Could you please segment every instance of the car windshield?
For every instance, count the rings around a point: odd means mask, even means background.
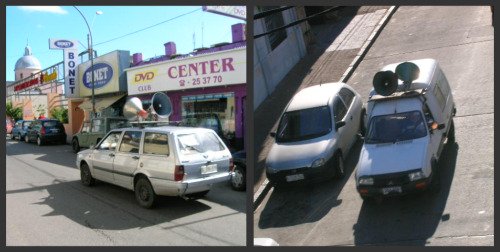
[[[402,141],[420,138],[427,135],[426,123],[425,125],[421,111],[411,111],[402,113],[386,115],[376,116],[371,119],[370,122],[367,135],[364,141],[368,144],[372,144],[394,142]]]
[[[180,134],[177,136],[179,144],[180,152],[181,154],[188,155],[200,153],[204,153],[208,151],[220,151],[226,149],[222,143],[219,139],[214,133],[210,132],[196,132],[198,133]]]
[[[286,112],[283,116],[281,120],[277,131],[276,140],[278,142],[300,141],[315,138],[329,133],[332,129],[332,125],[330,111],[328,106],[320,106],[322,107],[317,107],[294,111]]]
[[[32,121],[24,121],[23,123],[23,127],[26,128],[29,126],[30,126],[31,122]]]

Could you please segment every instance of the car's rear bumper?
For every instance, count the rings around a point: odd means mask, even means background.
[[[400,196],[415,193],[421,192],[427,190],[431,185],[431,177],[427,178],[402,184],[398,184],[387,186],[389,185],[381,186],[357,186],[357,190],[361,197],[369,198],[370,197],[383,197]],[[395,189],[388,192],[384,193],[384,188],[389,188],[391,187]],[[400,188],[400,190],[396,190],[396,188]]]
[[[166,196],[183,196],[194,193],[210,190],[212,184],[229,181],[232,175],[228,172],[226,173],[213,175],[208,177],[179,181],[178,182],[155,178],[149,178],[156,194]]]

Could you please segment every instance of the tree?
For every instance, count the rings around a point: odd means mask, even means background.
[[[23,111],[22,107],[14,107],[12,103],[12,102],[8,101],[6,105],[6,115],[13,119],[15,121],[22,119],[23,115]]]
[[[51,113],[52,117],[58,120],[63,123],[68,123],[68,109],[60,107],[56,107],[51,110]]]

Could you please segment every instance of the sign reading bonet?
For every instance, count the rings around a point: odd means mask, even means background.
[[[147,66],[142,66],[126,69],[127,77],[128,93],[131,95],[165,91],[218,86],[246,83],[246,48],[240,48],[221,52],[191,57],[159,63]]]
[[[79,97],[79,92],[78,87],[76,83],[76,69],[79,63],[78,54],[77,40],[55,39],[49,39],[49,49],[63,50],[64,54],[64,62],[65,90],[65,97]]]

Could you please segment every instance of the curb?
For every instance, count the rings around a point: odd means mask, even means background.
[[[385,16],[380,21],[375,29],[365,42],[356,56],[342,76],[339,82],[346,82],[350,78],[357,66],[358,66],[373,44],[374,42],[397,9],[397,6],[391,6],[388,10]],[[264,182],[260,186],[258,190],[254,194],[253,203],[253,207],[254,211],[258,208],[267,194],[273,186],[266,177]]]
[[[354,71],[363,59],[366,54],[373,44],[374,42],[397,9],[397,6],[391,6],[388,10],[386,14],[381,20],[376,27],[372,33],[365,42],[356,56],[342,76],[339,81],[346,83],[349,78],[350,78]]]

